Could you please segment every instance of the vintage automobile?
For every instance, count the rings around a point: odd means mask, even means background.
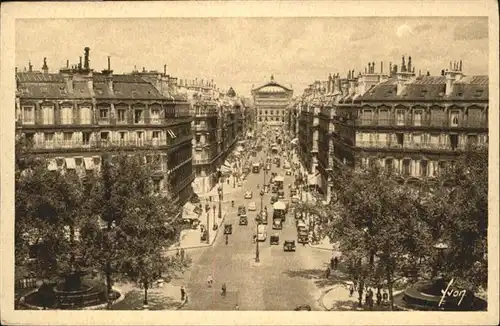
[[[307,244],[309,242],[308,235],[306,234],[300,233],[298,234],[298,238],[297,242],[303,244]]]
[[[290,169],[286,169],[288,170],[285,170],[285,175],[287,176],[291,176],[292,175],[292,171]]]
[[[273,204],[278,201],[278,196],[276,195],[272,195],[270,201],[271,204]]]
[[[257,222],[261,224],[268,224],[268,216],[266,212],[260,212],[262,213],[258,213],[256,217],[256,222]]]
[[[290,190],[290,196],[295,196],[297,193],[297,189],[292,187]]]
[[[279,190],[277,193],[278,199],[283,199],[285,198],[285,194],[283,190]]]
[[[291,198],[291,202],[293,203],[297,203],[301,200],[300,199],[297,195],[293,195]]]
[[[242,215],[246,215],[246,209],[244,205],[240,205],[239,207],[238,205],[238,216]]]
[[[296,249],[295,241],[293,240],[285,240],[283,246],[283,250],[286,251],[295,251]]]
[[[232,224],[225,224],[224,227],[224,234],[232,234]]]
[[[252,191],[246,191],[244,195],[244,198],[247,199],[252,199],[253,195]]]
[[[254,202],[250,202],[248,206],[248,210],[251,211],[256,211],[256,203]]]
[[[283,227],[282,223],[282,219],[280,218],[273,218],[273,222],[272,229],[279,230],[281,230]]]
[[[239,225],[248,225],[248,220],[246,216],[240,216],[239,219]]]
[[[270,240],[270,245],[279,245],[279,234],[275,233],[271,235]]]

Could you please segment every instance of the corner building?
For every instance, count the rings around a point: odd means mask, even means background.
[[[467,76],[462,73],[462,61],[451,63],[449,69],[443,70],[439,76],[422,75],[416,76],[409,56],[407,65],[403,56],[400,71],[397,66],[390,67],[390,75],[374,72],[374,63],[369,65],[368,72],[352,80],[351,93],[343,98],[339,102],[335,119],[334,150],[334,160],[337,166],[345,165],[355,168],[372,164],[378,164],[386,170],[392,170],[398,175],[401,182],[414,182],[424,178],[433,178],[450,165],[460,152],[466,150],[469,145],[478,146],[488,146],[488,76]]]
[[[69,62],[56,73],[49,73],[45,58],[42,71],[33,71],[31,63],[27,72],[16,72],[16,133],[23,135],[33,143],[30,154],[46,159],[48,169],[65,173],[77,173],[80,177],[101,171],[101,154],[112,147],[136,155],[141,155],[145,161],[154,163],[156,172],[153,180],[159,192],[170,190],[179,205],[183,205],[192,194],[191,183],[193,179],[191,142],[192,138],[191,123],[192,119],[189,114],[189,103],[175,94],[176,79],[164,74],[143,71],[125,75],[114,75],[108,57],[108,69],[101,72],[95,72],[90,67],[89,48],[85,48],[83,65],[81,56],[79,64],[70,66]]]

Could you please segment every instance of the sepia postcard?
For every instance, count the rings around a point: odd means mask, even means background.
[[[59,2],[5,3],[1,9],[1,233],[1,323],[9,325],[496,325],[499,321],[498,208],[499,34],[498,5],[495,1],[366,1],[199,1]]]

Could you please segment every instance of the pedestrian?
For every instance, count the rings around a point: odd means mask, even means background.
[[[186,294],[184,287],[185,286],[181,286],[180,293],[181,291],[181,301],[184,301]]]
[[[331,269],[334,269],[334,258],[333,255],[330,261],[330,265]]]
[[[213,283],[213,279],[212,279],[211,275],[208,275],[207,280],[207,284],[209,288],[211,288]]]
[[[354,285],[352,284],[350,284],[349,289],[349,297],[352,297],[354,292]]]
[[[382,297],[383,303],[387,303],[388,299],[388,293],[384,290]]]
[[[380,291],[380,288],[378,288],[376,296],[377,300],[377,306],[380,306],[382,299],[382,295]]]
[[[237,304],[236,303],[235,310],[239,310],[239,305]]]
[[[331,273],[330,267],[327,267],[326,272],[326,278],[328,279],[330,277],[330,273]]]
[[[369,306],[371,310],[373,309],[374,301],[373,296],[374,296],[373,292],[371,288],[370,287],[368,291],[369,301]]]
[[[184,248],[181,248],[180,253],[182,262],[183,260],[184,262],[185,254]]]
[[[224,296],[226,295],[226,284],[224,283],[223,282],[221,295]]]
[[[176,258],[179,258],[180,254],[180,250],[178,247],[176,253]]]
[[[339,262],[337,257],[335,257],[334,260],[334,269],[337,270],[338,266],[338,264]]]

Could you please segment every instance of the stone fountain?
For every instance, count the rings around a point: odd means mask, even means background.
[[[450,281],[443,278],[435,278],[437,279],[420,281],[409,287],[402,293],[395,296],[394,299],[395,306],[403,310],[448,311],[479,311],[486,310],[487,302],[475,296],[471,292],[464,290],[459,290],[448,286]],[[442,290],[447,293],[443,298]]]
[[[21,298],[20,302],[22,306],[31,309],[70,309],[70,310],[103,308],[107,305],[106,294],[106,286],[104,283],[91,280],[83,281],[83,277],[88,274],[84,269],[73,269],[60,274],[60,278],[59,282],[50,282],[47,280],[35,291]],[[113,291],[109,297],[113,302],[121,296],[118,292]]]

